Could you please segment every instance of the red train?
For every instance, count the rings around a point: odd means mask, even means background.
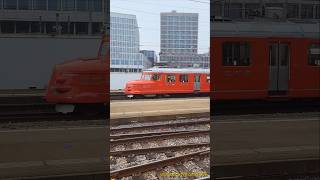
[[[155,95],[183,94],[198,93],[209,93],[210,81],[210,73],[209,69],[194,69],[190,68],[186,69],[166,68],[153,68],[144,70],[140,80],[132,81],[127,83],[124,91],[127,97]]]
[[[320,98],[320,54],[319,23],[310,24],[300,23],[260,22],[240,22],[234,23],[218,22],[214,22],[211,27],[211,73],[211,77],[212,81],[211,86],[211,95],[213,99],[217,101],[224,100],[246,100],[277,99]]]
[[[56,104],[56,111],[66,113],[83,110],[84,109],[87,111],[91,109],[95,111],[106,111],[106,106],[109,101],[109,39],[107,35],[103,35],[99,50],[96,58],[87,59],[80,58],[62,63],[55,66],[50,80],[46,94],[46,98],[47,102]]]

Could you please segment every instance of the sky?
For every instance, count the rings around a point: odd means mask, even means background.
[[[205,53],[209,52],[210,21],[210,0],[110,0],[110,8],[111,12],[130,14],[136,15],[139,29],[140,39],[140,50],[155,50],[158,55],[160,51],[160,12],[170,12],[175,9],[177,12],[192,13],[199,13],[198,46],[198,53]]]

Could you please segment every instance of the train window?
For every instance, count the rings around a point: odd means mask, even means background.
[[[151,80],[151,75],[149,74],[144,74],[142,78],[144,80]]]
[[[209,83],[210,83],[210,75],[207,75],[206,78],[206,82]]]
[[[226,66],[246,66],[250,65],[250,47],[248,43],[242,42],[226,42],[228,43],[224,43],[222,49],[223,61],[223,65]]]
[[[153,80],[156,81],[160,80],[160,74],[154,74],[152,77]]]
[[[308,54],[308,64],[311,65],[316,66],[320,66],[320,44],[313,44],[309,47]]]
[[[175,75],[167,75],[167,82],[168,82],[172,83],[176,81]]]
[[[181,75],[180,76],[180,82],[184,83],[188,82],[188,75],[187,74],[183,74]]]

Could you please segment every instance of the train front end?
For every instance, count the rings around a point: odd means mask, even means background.
[[[124,91],[125,95],[129,98],[137,97],[142,96],[156,96],[158,92],[156,92],[157,88],[157,81],[155,80],[155,76],[153,73],[147,72],[143,72],[142,76],[141,76],[140,80],[136,80],[127,82]]]
[[[66,62],[62,64],[56,65],[53,71],[49,84],[47,91],[46,98],[47,102],[56,104],[56,111],[58,112],[67,113],[72,112],[79,108],[86,106],[103,106],[103,104],[107,102],[107,78],[106,63],[101,62],[99,59],[93,59],[79,59]]]

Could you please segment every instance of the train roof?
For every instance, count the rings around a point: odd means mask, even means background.
[[[300,37],[315,38],[319,38],[320,28],[320,22],[308,23],[282,22],[211,22],[211,37]]]
[[[180,68],[182,69],[178,68],[148,68],[150,69],[145,69],[144,72],[148,72],[163,73],[174,73],[189,74],[193,73],[208,74],[210,73],[210,70],[208,69],[192,68]]]

